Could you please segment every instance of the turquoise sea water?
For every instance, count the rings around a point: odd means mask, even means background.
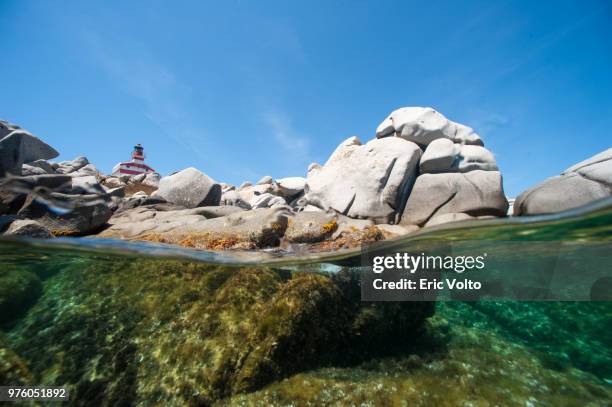
[[[447,301],[434,304],[403,303],[398,314],[390,308],[364,307],[336,287],[335,276],[359,264],[360,251],[295,255],[278,251],[212,253],[158,245],[83,238],[48,241],[0,240],[0,384],[62,386],[69,388],[71,405],[470,405],[550,405],[612,405],[612,302],[608,301]],[[549,256],[548,247],[535,242],[569,242],[573,253],[586,253],[596,244],[598,256],[574,266],[576,270],[601,268],[612,255],[612,200],[559,215],[531,218],[488,221],[438,228],[385,243],[393,250],[424,246],[429,241],[467,241],[479,246],[494,242],[535,243],[521,254],[524,268],[531,270]],[[599,299],[609,296],[607,284],[599,285]],[[346,321],[351,312],[359,317]]]

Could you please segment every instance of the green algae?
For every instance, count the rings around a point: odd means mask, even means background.
[[[466,317],[466,314],[448,313],[442,310],[427,323],[433,337],[438,337],[438,346],[419,354],[399,355],[392,358],[376,358],[353,367],[331,367],[304,372],[270,385],[259,391],[235,396],[218,402],[218,406],[315,406],[322,405],[345,406],[497,406],[602,406],[612,404],[612,388],[593,375],[572,367],[561,371],[547,367],[538,356],[529,348],[513,342],[486,328],[472,326],[454,318]]]
[[[9,333],[8,338],[12,348],[28,367],[36,384],[68,386],[76,400],[91,400],[103,405],[129,405],[141,400],[164,404],[205,405],[238,393],[258,390],[269,383],[306,369],[357,362],[371,352],[360,354],[357,350],[367,348],[367,340],[376,336],[377,329],[383,334],[417,332],[433,311],[432,303],[402,304],[401,308],[359,303],[357,280],[319,273],[305,273],[265,268],[229,268],[181,261],[116,258],[105,261],[99,258],[91,262],[79,262],[44,279],[43,294]],[[376,317],[367,324],[360,322],[365,309],[374,309]],[[381,348],[379,354],[388,353],[388,348]]]
[[[321,405],[407,406],[611,406],[612,302],[448,302],[436,304],[426,303],[361,303],[358,276],[345,270],[335,273],[307,272],[276,268],[272,264],[241,267],[224,265],[211,253],[197,253],[206,263],[157,257],[143,251],[158,248],[124,243],[118,249],[86,250],[88,240],[69,241],[68,248],[43,247],[43,243],[18,245],[0,241],[0,300],[3,322],[0,338],[0,383],[65,386],[71,391],[71,405],[170,405],[316,406]],[[433,232],[423,238],[533,240],[610,241],[612,208],[601,214],[592,213],[524,225],[504,223],[476,228]],[[127,256],[119,249],[136,246],[139,254]],[[321,270],[316,260],[308,268]],[[398,243],[408,246],[410,239]]]

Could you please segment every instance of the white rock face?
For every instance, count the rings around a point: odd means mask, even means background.
[[[68,174],[74,177],[92,176],[97,176],[98,172],[97,168],[92,164],[88,164],[75,171]]]
[[[48,174],[46,171],[39,167],[33,166],[27,164],[23,164],[21,170],[21,175],[23,176],[38,175],[43,175]]]
[[[285,178],[277,179],[276,182],[278,193],[280,196],[287,197],[291,197],[296,195],[300,193],[304,190],[306,183],[306,179],[302,177],[287,177]]]
[[[484,147],[475,145],[460,145],[460,150],[457,162],[457,170],[460,172],[466,172],[475,170],[498,171],[496,161],[492,153]]]
[[[154,173],[149,173],[145,175],[144,179],[140,182],[144,185],[149,186],[154,188],[158,188],[161,180],[161,178],[160,174],[153,172]]]
[[[74,188],[79,187],[86,189],[87,189],[98,186],[99,185],[98,181],[96,177],[92,175],[88,175],[90,176],[73,177],[72,183],[72,187]]]
[[[460,221],[471,220],[475,219],[475,217],[469,215],[464,213],[445,213],[443,214],[434,216],[424,225],[427,227],[435,226],[440,224],[451,223]]]
[[[331,209],[353,218],[372,219],[382,223],[394,221],[396,213],[400,210],[414,181],[421,152],[420,148],[415,144],[400,138],[389,138],[375,139],[363,145],[357,137],[351,137],[339,145],[323,167],[310,165],[305,191],[305,197],[308,203],[326,210]]]
[[[252,208],[250,204],[244,200],[242,198],[239,192],[232,190],[222,193],[220,204],[223,205],[234,206],[248,210]]]
[[[27,165],[31,167],[35,167],[40,169],[44,171],[44,173],[50,174],[54,174],[55,172],[54,168],[45,160],[41,159],[34,161],[23,165]]]
[[[270,176],[265,176],[261,178],[256,184],[257,185],[272,184],[273,182],[273,178]]]
[[[28,163],[41,159],[51,159],[56,157],[60,154],[50,146],[30,133],[22,129],[18,126],[2,120],[0,120],[0,176],[4,176],[6,172],[15,175],[21,175],[22,165]]]
[[[460,143],[479,145],[483,145],[482,141],[478,135],[469,127],[449,120],[440,113],[429,107],[405,107],[393,111],[378,127],[376,131],[376,137],[381,138],[391,136],[400,137],[423,146],[426,146],[436,139],[445,138]]]
[[[436,139],[428,145],[420,161],[420,173],[466,172],[476,170],[497,171],[498,169],[495,159],[492,153],[484,147],[475,145],[465,145],[454,143],[448,139]]]
[[[266,208],[279,207],[287,205],[287,202],[281,197],[274,195],[270,193],[262,193],[264,194],[254,195],[253,197],[249,202],[249,203],[253,209],[262,208]]]
[[[87,158],[83,156],[80,156],[72,160],[64,161],[57,164],[56,172],[62,174],[67,174],[75,172],[89,164],[90,164]]]
[[[113,176],[109,176],[102,183],[104,187],[111,189],[118,188],[126,185],[125,183],[121,182],[119,178]]]
[[[514,215],[533,215],[554,213],[579,207],[596,200],[612,196],[612,147],[565,170],[561,175],[550,178],[519,195],[514,202],[513,211]]]
[[[441,138],[433,141],[428,145],[420,161],[420,173],[429,173],[446,172],[453,168],[461,147],[460,145],[454,143],[451,139]]]
[[[508,204],[503,191],[501,174],[496,171],[488,171],[476,170],[465,173],[452,173],[424,174],[418,177],[413,188],[402,215],[401,223],[406,225],[413,224],[421,226],[425,224],[436,216],[451,213],[461,213],[473,216],[482,216],[486,215],[499,216],[506,216]],[[455,220],[465,216],[461,215],[454,215],[440,218],[434,223]]]
[[[205,174],[195,168],[191,167],[166,177],[164,177],[160,180],[158,190],[151,196],[157,196],[164,199],[169,202],[189,208],[194,208],[202,206],[218,206],[221,198],[221,186]]]

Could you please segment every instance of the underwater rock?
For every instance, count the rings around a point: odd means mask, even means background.
[[[164,405],[209,405],[233,394],[257,389],[295,373],[334,363],[351,363],[371,355],[397,352],[397,348],[380,345],[388,339],[406,349],[423,329],[425,321],[433,312],[433,303],[404,303],[391,306],[360,303],[358,280],[332,278],[327,274],[291,272],[266,268],[223,268],[179,261],[122,258],[107,262],[76,264],[49,278],[45,294],[11,333],[16,351],[28,364],[36,383],[67,386],[77,400],[95,400],[102,405],[135,404],[137,400],[149,400]]]
[[[0,271],[0,325],[14,320],[21,316],[27,309],[37,301],[42,292],[42,284],[37,275],[31,272],[24,270],[3,267]]]
[[[434,216],[449,213],[464,213],[471,216],[482,216],[486,215],[503,216],[507,213],[508,204],[503,191],[501,174],[496,171],[488,171],[477,170],[464,173],[423,174],[418,177],[406,204],[400,223],[404,225],[412,224],[421,226]]]
[[[514,216],[535,215],[560,212],[581,206],[596,200],[612,196],[612,147],[565,170],[561,175],[550,178],[522,193],[515,200],[513,210]]]
[[[371,219],[381,223],[388,223],[395,218],[396,213],[402,208],[417,173],[418,162],[421,156],[421,150],[416,144],[399,138],[391,138],[375,139],[363,145],[357,137],[351,137],[340,144],[323,167],[318,168],[311,165],[308,175],[305,190],[305,197],[308,203],[326,210],[331,209],[349,217]]]
[[[195,208],[201,206],[212,206],[219,205],[221,194],[221,186],[205,174],[194,168],[190,167],[167,177],[163,177],[160,181],[158,190],[153,194],[171,202],[189,208]]]
[[[283,237],[288,241],[294,243],[313,243],[322,241],[330,237],[336,230],[338,226],[337,221],[337,216],[335,213],[317,212],[300,212],[288,218],[288,225]]]
[[[594,376],[571,367],[561,370],[551,366],[532,349],[496,333],[496,329],[462,323],[461,318],[469,318],[470,309],[450,318],[443,309],[427,322],[427,332],[420,344],[405,353],[386,358],[377,358],[352,366],[332,366],[299,373],[271,384],[256,392],[235,395],[218,403],[222,406],[315,405],[364,406],[535,406],[607,406],[612,398],[611,386]],[[525,322],[534,327],[534,320],[528,317]],[[554,335],[542,341],[547,347]],[[508,301],[498,304],[502,309]]]
[[[2,332],[0,332],[0,383],[5,386],[29,386],[33,385],[33,378],[28,369],[24,361],[10,348],[7,340]]]
[[[392,136],[400,137],[423,146],[426,146],[435,140],[442,138],[448,139],[460,144],[483,145],[483,143],[479,136],[471,128],[461,124],[450,121],[440,113],[429,107],[405,107],[393,111],[378,127],[376,131],[376,137],[380,138]]]
[[[0,177],[3,177],[7,173],[19,176],[21,173],[23,164],[32,162],[41,159],[51,159],[56,157],[60,154],[49,145],[30,133],[13,124],[0,120]]]

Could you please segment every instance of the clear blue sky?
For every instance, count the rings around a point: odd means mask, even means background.
[[[612,8],[609,1],[476,1],[420,2],[398,1],[97,1],[0,1],[0,47],[2,51],[0,117],[23,126],[58,149],[63,160],[84,154],[103,171],[108,173],[116,162],[127,159],[135,142],[144,144],[149,164],[163,174],[194,165],[219,181],[237,183],[262,177],[304,176],[309,162],[323,162],[344,138],[357,134],[364,142],[372,138],[376,127],[390,111],[402,106],[432,106],[453,120],[475,127],[499,161],[507,194],[511,196],[581,160],[612,145]]]

